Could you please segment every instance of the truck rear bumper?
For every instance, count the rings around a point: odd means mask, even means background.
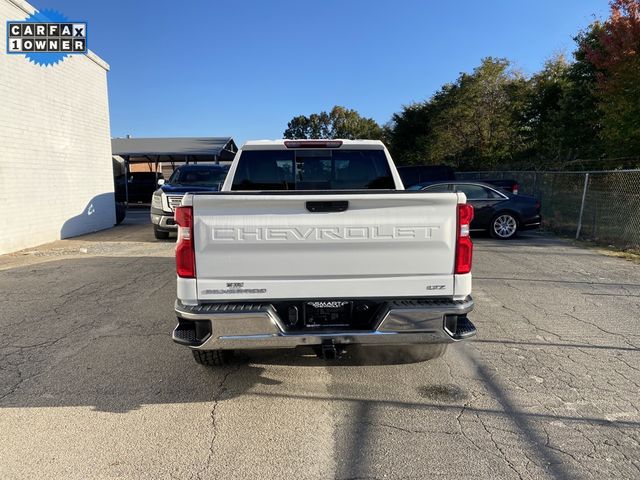
[[[466,316],[474,307],[471,296],[462,301],[444,300],[403,300],[391,301],[376,321],[374,329],[365,331],[340,331],[315,330],[288,332],[276,311],[270,304],[264,303],[203,304],[195,306],[184,305],[177,301],[175,307],[178,323],[173,333],[173,341],[200,350],[230,350],[284,348],[320,345],[327,343],[342,345],[358,344],[365,345],[399,345],[451,343],[475,336],[476,329]]]

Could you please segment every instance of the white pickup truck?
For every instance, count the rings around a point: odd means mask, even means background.
[[[405,191],[389,153],[381,141],[357,140],[280,140],[247,142],[237,154],[220,192],[186,194],[175,215],[179,226],[176,252],[178,297],[174,308],[179,322],[173,333],[173,340],[192,349],[196,362],[207,365],[225,364],[233,350],[311,347],[324,358],[334,358],[350,345],[375,346],[379,349],[420,345],[433,349],[433,357],[441,355],[449,344],[473,336],[477,331],[466,315],[472,310],[471,285],[472,244],[468,234],[473,212],[463,193],[433,193]]]

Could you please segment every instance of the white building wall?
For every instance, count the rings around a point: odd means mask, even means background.
[[[44,67],[29,62],[23,55],[6,55],[6,20],[23,20],[34,11],[28,3],[18,0],[0,0],[0,207],[3,215],[0,224],[0,254],[111,227],[115,222],[114,190],[110,138],[107,81],[108,65],[94,54],[69,56],[57,65]],[[91,30],[89,24],[88,35],[90,42]]]

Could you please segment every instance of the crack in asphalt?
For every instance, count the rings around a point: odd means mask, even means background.
[[[497,455],[493,452],[495,456],[499,457],[518,477],[521,480],[523,479],[523,476],[510,459],[508,455],[496,440],[495,440],[493,432],[487,426],[479,414],[476,414],[476,417],[487,434],[488,434],[491,441],[495,448],[501,455]]]
[[[502,308],[513,313],[522,318],[532,327],[537,331],[543,332],[553,336],[562,341],[567,341],[560,335],[554,332],[545,329],[539,326],[532,321],[529,317],[525,315],[521,312],[506,305],[502,303]],[[540,336],[546,341],[548,340],[542,335]]]
[[[353,425],[365,425],[375,427],[380,427],[400,431],[404,433],[413,434],[419,434],[421,435],[426,434],[430,435],[434,434],[455,435],[461,435],[457,432],[451,432],[439,430],[410,429],[387,423],[375,421],[362,420],[358,420],[353,422],[349,422]]]
[[[0,353],[1,362],[4,363],[8,355],[19,355],[22,359],[19,363],[12,364],[19,377],[18,381],[12,385],[7,393],[0,395],[0,402],[6,398],[16,393],[24,383],[35,379],[47,373],[56,367],[63,359],[56,362],[49,363],[44,369],[29,376],[23,376],[21,366],[32,361],[30,358],[25,358],[24,351],[39,350],[45,350],[69,338],[75,333],[88,331],[92,329],[90,325],[75,329],[56,339],[37,344],[22,346],[17,346],[13,345],[0,347],[0,349],[14,348],[18,350],[13,352],[5,353]],[[84,344],[73,354],[65,357],[67,359],[77,355],[96,341],[108,338],[126,338],[134,336],[146,337],[159,336],[169,337],[166,333],[124,333],[120,334],[113,334],[95,335],[90,338],[86,339]]]
[[[627,337],[630,335],[633,336],[640,336],[640,335],[636,335],[628,332],[623,335],[623,334],[617,332],[613,332],[603,328],[595,323],[589,321],[568,313],[563,314],[569,317],[584,324],[589,325],[606,334],[621,338],[622,340],[630,346],[635,347],[632,343],[630,343]]]
[[[218,427],[217,410],[222,397],[227,390],[225,384],[230,376],[240,370],[242,364],[237,364],[229,369],[224,375],[217,387],[218,391],[212,401],[213,403],[210,414],[211,422],[211,436],[208,454],[204,466],[197,472],[196,477],[198,479],[202,479],[204,473],[208,470],[211,465],[215,451],[214,445],[218,435]]]

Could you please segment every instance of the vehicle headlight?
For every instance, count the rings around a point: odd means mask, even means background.
[[[163,209],[162,202],[162,193],[154,193],[152,197],[152,208],[158,209],[161,210]]]

